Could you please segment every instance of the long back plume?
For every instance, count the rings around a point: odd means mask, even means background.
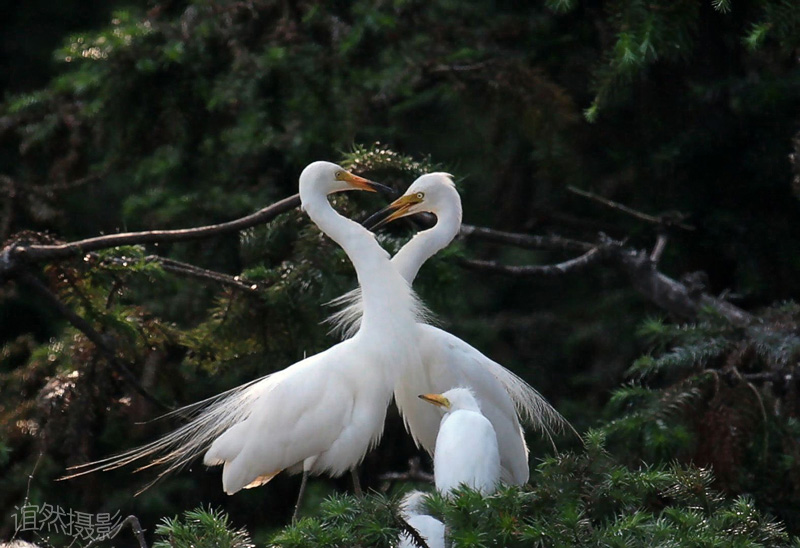
[[[540,431],[554,444],[551,436],[567,431],[571,431],[580,437],[565,418],[533,387],[513,372],[478,352],[482,363],[497,379],[509,395],[521,419],[535,429]],[[352,337],[359,329],[362,312],[361,291],[356,288],[328,302],[326,306],[341,307],[326,318],[325,322],[331,325],[330,333],[339,335],[344,339]],[[418,308],[415,312],[418,322],[430,325],[435,317],[414,294]]]
[[[363,305],[361,288],[357,287],[346,293],[327,302],[324,306],[341,307],[322,321],[331,326],[328,333],[339,337],[343,340],[351,338],[359,331],[363,314]],[[417,322],[432,325],[438,323],[435,315],[424,303],[412,289],[411,293],[412,301],[412,313]]]
[[[136,493],[141,493],[167,474],[182,468],[208,449],[213,441],[231,427],[247,418],[252,411],[254,402],[274,386],[272,373],[202,401],[181,408],[164,415],[159,419],[169,418],[178,416],[188,418],[189,422],[156,440],[145,445],[99,460],[70,467],[75,472],[58,479],[65,480],[98,471],[106,471],[122,467],[144,459],[152,460],[136,469],[137,472],[154,466],[163,467],[157,477]]]

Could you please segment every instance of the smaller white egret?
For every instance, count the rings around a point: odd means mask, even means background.
[[[447,495],[462,484],[475,489],[485,495],[494,493],[500,480],[500,458],[496,434],[491,422],[482,414],[479,406],[471,390],[467,388],[455,388],[440,394],[423,394],[420,398],[441,408],[444,412],[437,436],[434,457],[434,473],[436,489],[443,495]]]
[[[430,548],[444,548],[445,525],[437,519],[429,515],[425,514],[424,501],[426,493],[416,490],[407,494],[401,502],[400,507],[402,516],[410,526],[416,530]],[[400,536],[400,541],[396,548],[418,548],[409,534],[404,532]]]

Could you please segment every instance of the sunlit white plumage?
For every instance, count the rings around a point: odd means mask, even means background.
[[[407,494],[400,504],[401,514],[408,524],[414,528],[425,541],[429,548],[444,548],[445,525],[437,519],[429,515],[425,514],[424,501],[426,494],[420,491],[416,490]],[[397,548],[418,548],[408,533],[402,533]]]
[[[455,388],[440,394],[432,394],[420,395],[419,398],[432,404],[444,411],[436,441],[434,460],[434,473],[436,489],[443,494],[448,494],[461,485],[465,485],[486,494],[494,493],[500,480],[500,457],[496,434],[491,422],[483,415],[477,401],[469,388]]]
[[[517,413],[547,434],[566,423],[557,411],[534,389],[517,376],[456,336],[426,323],[420,323],[417,342],[424,366],[421,370],[414,370],[395,388],[395,396],[403,410],[403,415],[412,437],[432,455],[441,417],[432,407],[416,399],[419,393],[440,393],[454,387],[467,386],[473,390],[485,415],[495,428],[500,449],[503,481],[512,484],[525,484],[529,478],[528,453]],[[438,218],[434,227],[416,234],[392,259],[392,263],[405,280],[412,282],[422,264],[451,241],[459,231],[462,215],[460,198],[449,175],[441,173],[431,173],[418,178],[399,199],[383,210],[384,222],[420,212],[431,212]],[[328,319],[347,334],[358,329],[361,311],[360,291],[356,290],[336,300],[345,307]]]
[[[152,464],[166,465],[165,473],[182,466],[207,449],[203,462],[209,465],[223,464],[223,488],[229,494],[265,483],[283,470],[339,475],[357,464],[381,436],[387,408],[394,386],[409,364],[420,362],[415,347],[404,342],[415,337],[418,304],[408,284],[390,263],[388,255],[365,228],[337,214],[326,198],[332,192],[359,189],[368,190],[370,183],[328,162],[314,162],[300,176],[300,194],[303,207],[317,226],[344,249],[354,266],[364,295],[364,317],[358,333],[350,339],[285,369],[185,409],[195,416],[187,425],[151,444],[99,462],[81,473],[121,466],[142,458],[159,455]]]

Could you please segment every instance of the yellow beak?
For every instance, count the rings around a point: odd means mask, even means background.
[[[374,230],[395,220],[410,214],[409,209],[422,201],[416,194],[410,194],[402,196],[384,208],[374,214],[361,224],[370,230]]]
[[[346,171],[344,171],[341,176],[341,180],[345,181],[355,188],[360,190],[364,190],[370,192],[375,192],[379,190],[384,191],[392,192],[392,190],[384,185],[377,183],[351,173]]]
[[[424,400],[437,406],[449,409],[451,405],[451,403],[447,398],[440,394],[425,394],[417,396]]]

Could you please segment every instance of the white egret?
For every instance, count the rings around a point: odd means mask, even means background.
[[[343,248],[354,265],[362,291],[364,315],[358,333],[351,338],[289,367],[183,410],[194,414],[194,419],[176,431],[143,447],[94,463],[82,473],[119,467],[142,458],[161,455],[148,465],[167,465],[161,476],[184,465],[204,451],[206,465],[223,465],[223,489],[230,494],[266,483],[283,470],[303,473],[300,497],[309,474],[340,475],[358,464],[382,434],[386,412],[395,385],[408,367],[420,363],[415,344],[417,313],[420,306],[408,284],[391,264],[388,255],[367,229],[337,213],[328,201],[327,194],[348,190],[373,190],[376,185],[328,162],[316,162],[309,165],[300,175],[300,195],[303,208],[320,229]]]
[[[445,526],[441,521],[431,516],[424,513],[424,501],[426,494],[420,491],[416,490],[407,494],[400,503],[401,514],[408,524],[414,528],[425,541],[429,548],[444,548]],[[396,548],[417,548],[417,544],[414,542],[409,534],[404,532],[400,536],[400,541]]]
[[[395,396],[412,437],[428,452],[433,454],[441,416],[431,407],[418,400],[419,393],[440,393],[457,386],[468,386],[473,390],[485,415],[491,422],[496,432],[500,451],[503,481],[510,484],[525,484],[529,478],[528,453],[517,412],[548,435],[551,430],[567,424],[557,411],[534,389],[516,375],[459,338],[443,330],[423,322],[419,326],[417,342],[424,368],[411,370],[395,389]],[[408,189],[404,195],[366,221],[381,219],[376,226],[419,212],[432,212],[438,220],[433,227],[415,235],[392,259],[392,264],[409,283],[413,281],[422,264],[430,257],[450,243],[460,229],[462,211],[460,198],[449,174],[431,173],[419,177]],[[329,318],[347,337],[358,329],[361,312],[360,293],[357,289],[334,301],[347,306]]]
[[[455,388],[440,394],[421,394],[419,398],[433,404],[444,411],[436,441],[434,457],[434,474],[436,489],[445,496],[463,484],[479,491],[485,495],[494,493],[500,480],[500,457],[496,434],[491,422],[481,413],[481,409],[471,390],[467,388]]]

